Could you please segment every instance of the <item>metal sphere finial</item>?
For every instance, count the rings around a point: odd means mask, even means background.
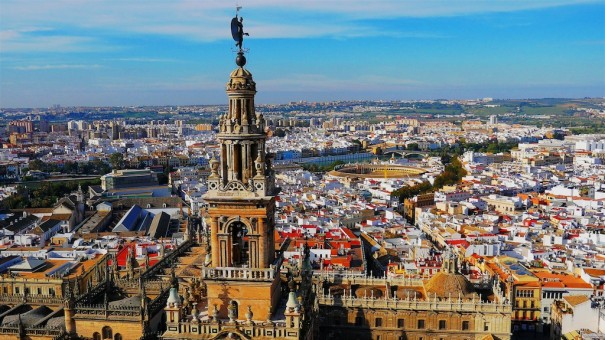
[[[236,64],[240,67],[243,67],[246,63],[246,59],[243,52],[241,51],[237,53],[237,56],[235,60]]]

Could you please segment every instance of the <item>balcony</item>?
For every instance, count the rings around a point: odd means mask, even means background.
[[[202,268],[202,273],[201,275],[203,279],[219,279],[223,280],[246,281],[252,280],[259,281],[265,281],[270,282],[274,280],[277,272],[276,268],[250,268],[228,267],[218,267],[216,268]]]

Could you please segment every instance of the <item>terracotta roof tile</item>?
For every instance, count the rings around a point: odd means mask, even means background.
[[[585,295],[567,295],[569,296],[564,296],[563,299],[569,304],[574,307],[589,300],[589,297]]]

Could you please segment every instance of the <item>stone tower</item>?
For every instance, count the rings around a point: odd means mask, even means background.
[[[256,86],[251,73],[244,67],[246,60],[241,49],[236,59],[237,68],[232,72],[226,89],[229,99],[229,110],[220,117],[218,138],[220,149],[220,161],[213,157],[210,162],[211,173],[208,179],[208,191],[203,197],[208,204],[208,214],[211,220],[211,261],[203,272],[208,291],[208,302],[210,309],[216,308],[220,319],[243,319],[250,309],[256,319],[268,320],[279,299],[280,286],[279,269],[281,261],[275,257],[274,238],[275,184],[270,162],[265,150],[266,135],[264,115],[255,113],[254,100]]]

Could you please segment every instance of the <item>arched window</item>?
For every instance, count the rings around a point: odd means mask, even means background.
[[[122,334],[117,333],[116,335],[115,333],[114,340],[123,340],[122,336],[120,335]]]
[[[93,333],[93,340],[101,340],[101,336],[98,332],[94,332],[96,333]]]
[[[102,332],[103,338],[104,340],[107,339],[113,339],[113,335],[111,327],[107,326],[106,326],[102,328]]]
[[[231,252],[232,256],[232,264],[237,266],[241,265],[248,264],[249,256],[248,252],[249,250],[246,246],[244,239],[248,232],[247,226],[241,222],[234,222],[228,226],[228,231],[231,235],[232,243],[232,248]]]
[[[238,317],[239,308],[238,307],[238,303],[235,301],[231,301],[229,308],[230,318],[232,317],[235,319],[239,318]]]

